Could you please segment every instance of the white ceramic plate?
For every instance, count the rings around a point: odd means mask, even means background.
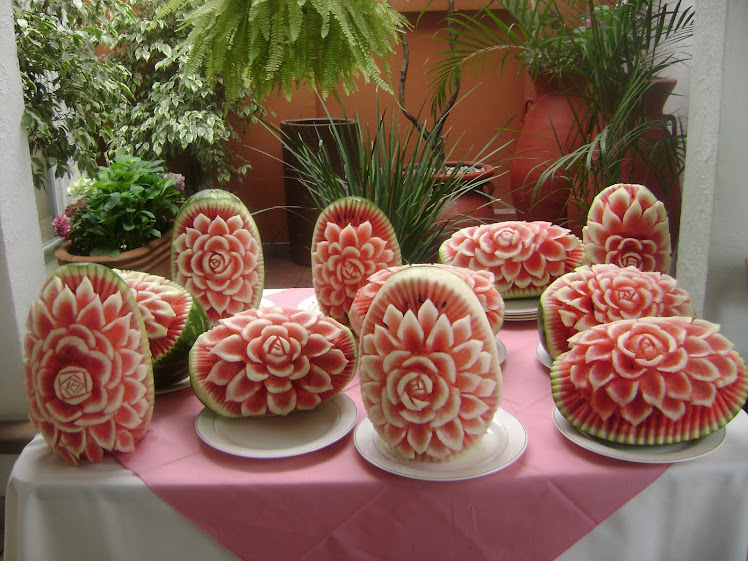
[[[626,461],[640,463],[672,463],[685,461],[704,456],[718,448],[724,440],[726,433],[725,427],[701,439],[670,445],[628,445],[605,441],[586,434],[579,430],[568,422],[557,408],[554,408],[553,418],[557,428],[567,438],[579,446],[600,455]]]
[[[506,410],[499,410],[492,421],[486,434],[476,446],[452,460],[444,462],[411,461],[403,458],[395,452],[379,437],[368,417],[363,419],[356,429],[354,435],[354,442],[357,450],[365,460],[385,471],[408,478],[435,481],[452,481],[476,478],[496,472],[507,467],[517,460],[525,451],[528,439],[526,430],[519,420]]]
[[[345,394],[339,394],[330,400],[323,403],[313,410],[297,412],[286,416],[241,418],[236,419],[219,416],[205,407],[196,418],[196,430],[200,438],[211,447],[229,454],[250,458],[280,458],[300,455],[321,449],[339,440],[353,428],[357,417],[357,409],[355,403]]]
[[[539,361],[545,366],[550,369],[553,363],[553,359],[545,348],[542,343],[538,343],[536,350],[536,355]]]
[[[310,296],[300,302],[297,306],[298,309],[303,310],[307,312],[313,312],[320,313],[319,306],[315,296]]]
[[[503,364],[506,358],[507,354],[507,350],[505,344],[501,340],[497,339],[496,340],[497,352],[500,364]]]
[[[258,308],[262,308],[273,307],[277,305],[272,301],[268,299],[263,297],[258,307]]]
[[[165,387],[155,390],[155,394],[157,395],[174,392],[191,386],[190,381],[189,375],[183,379],[175,383]]]
[[[536,319],[539,302],[539,297],[535,297],[531,298],[511,299],[504,300],[505,308],[504,319],[508,321],[522,321]]]

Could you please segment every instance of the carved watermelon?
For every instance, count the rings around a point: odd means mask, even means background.
[[[442,263],[474,270],[486,270],[494,273],[496,289],[504,299],[521,298],[537,296],[554,280],[577,267],[581,262],[583,252],[580,240],[567,229],[542,221],[508,221],[464,228],[458,231],[440,246],[439,256]]]
[[[487,271],[474,271],[463,268],[440,264],[428,264],[428,266],[441,267],[461,277],[474,292],[485,312],[493,333],[497,334],[503,324],[505,309],[503,299],[495,289],[493,274]],[[368,278],[366,284],[359,289],[349,310],[348,317],[351,327],[356,334],[360,334],[364,319],[373,299],[390,275],[408,266],[398,266],[381,270]]]
[[[486,432],[499,404],[502,378],[494,335],[478,299],[464,281],[449,271],[432,267],[412,266],[391,275],[374,298],[362,328],[359,375],[363,402],[374,428],[383,441],[404,458],[431,461],[447,460],[475,446]]]
[[[622,319],[633,319],[650,316],[695,316],[687,291],[677,287],[677,281],[668,275],[655,272],[644,272],[632,266],[623,268],[616,265],[603,265],[582,266],[554,281],[541,295],[539,309],[539,325],[541,337],[550,356],[554,358],[570,348],[567,340],[576,333],[600,324]]]
[[[383,212],[370,201],[356,197],[347,197],[333,202],[320,214],[314,229],[311,252],[313,286],[320,310],[325,315],[330,316],[348,326],[347,313],[358,289],[366,283],[366,279],[377,271],[387,267],[401,265],[401,253],[393,227]]]
[[[645,186],[634,184],[615,184],[606,188],[595,197],[590,207],[586,224],[582,232],[584,244],[584,263],[589,264],[600,264],[611,263],[622,267],[633,266],[645,271],[656,271],[669,273],[671,265],[671,245],[668,218],[664,205]]]
[[[719,332],[719,326],[703,320],[684,317],[650,317],[631,320],[620,320],[600,325],[574,335],[570,340],[571,350],[559,356],[551,368],[552,393],[558,409],[568,421],[579,429],[596,437],[625,444],[654,445],[677,443],[703,437],[721,428],[737,414],[748,396],[748,375],[744,361],[733,349],[733,345]]]
[[[150,351],[145,327],[136,302],[124,281],[112,270],[100,265],[86,263],[63,266],[54,271],[42,287],[39,298],[31,304],[25,339],[25,379],[29,408],[29,419],[57,455],[76,465],[85,461],[101,462],[105,453],[131,451],[147,431],[153,413],[154,391]]]
[[[205,311],[211,323],[215,324],[217,320],[259,306],[264,282],[264,266],[262,248],[259,232],[249,211],[237,196],[221,189],[207,189],[192,195],[184,204],[176,217],[173,234],[172,257],[172,279],[186,288],[198,301]]]
[[[297,410],[310,410],[341,392],[353,377],[357,367],[357,350],[354,337],[349,329],[333,319],[291,308],[269,307],[256,310],[249,310],[219,321],[219,325],[200,336],[190,352],[190,374],[193,390],[206,407],[223,416],[234,417],[285,415]]]
[[[133,292],[145,324],[153,362],[154,385],[157,390],[167,387],[184,379],[189,373],[189,351],[199,335],[207,330],[208,326],[206,314],[200,305],[185,288],[163,277],[137,271],[117,271]]]

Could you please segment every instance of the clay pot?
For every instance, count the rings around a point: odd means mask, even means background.
[[[75,263],[97,263],[112,268],[141,271],[171,279],[170,263],[172,236],[172,229],[160,237],[139,248],[120,253],[118,257],[104,256],[83,256],[70,254],[71,241],[66,242],[56,250],[55,257],[60,265]]]
[[[493,184],[489,181],[493,176],[495,172],[494,166],[488,164],[475,162],[460,162],[464,166],[475,168],[475,171],[469,171],[461,174],[465,182],[476,183],[476,188],[463,194],[445,208],[439,216],[438,220],[446,220],[454,218],[460,218],[455,224],[451,231],[466,227],[494,221],[493,207],[490,201],[490,197],[493,193]],[[446,167],[457,166],[458,162],[447,162]]]
[[[566,208],[570,183],[566,177],[554,177],[543,184],[537,196],[533,194],[540,175],[562,156],[576,149],[580,143],[577,118],[581,113],[581,98],[575,95],[575,85],[566,83],[552,73],[544,73],[534,79],[535,97],[526,102],[527,111],[523,117],[521,130],[510,168],[510,178],[513,202],[519,220],[541,220],[562,224],[566,223]]]

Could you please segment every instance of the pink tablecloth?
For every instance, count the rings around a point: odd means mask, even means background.
[[[465,481],[437,482],[406,479],[377,469],[357,454],[351,434],[326,449],[293,458],[262,460],[238,458],[216,451],[200,441],[195,430],[195,417],[203,407],[189,389],[158,397],[151,429],[134,453],[119,455],[120,462],[139,476],[152,491],[242,559],[264,561],[368,560],[388,561],[444,559],[548,561],[558,556],[663,473],[667,465],[640,465],[604,458],[576,447],[557,431],[553,422],[548,370],[537,361],[535,350],[538,340],[534,322],[507,323],[498,336],[508,350],[503,368],[504,390],[501,406],[521,420],[529,435],[528,449],[516,463],[495,474]],[[312,289],[292,289],[266,296],[278,305],[295,306],[313,294]],[[357,385],[346,388],[359,409],[359,421],[365,414]]]

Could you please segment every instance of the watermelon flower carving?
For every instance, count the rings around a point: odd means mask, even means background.
[[[382,269],[394,264],[396,257],[395,253],[383,238],[373,235],[372,224],[367,220],[357,226],[349,224],[342,228],[336,223],[328,222],[324,231],[324,239],[316,243],[316,251],[313,257],[313,281],[320,305],[320,310],[341,322],[347,323],[347,311],[358,290],[368,277],[378,270]]]
[[[494,334],[498,333],[502,326],[504,319],[505,307],[503,299],[494,286],[494,275],[488,271],[473,271],[469,269],[440,264],[428,264],[432,266],[445,269],[462,278],[473,291],[486,314]],[[389,277],[393,274],[409,266],[401,266],[389,267],[376,272],[368,278],[366,283],[358,290],[349,310],[348,317],[351,327],[355,333],[360,333],[366,313],[374,298]]]
[[[212,322],[245,310],[259,297],[257,288],[260,284],[261,261],[257,257],[262,253],[258,241],[252,233],[252,227],[238,214],[225,218],[219,215],[211,218],[200,212],[175,240],[174,249],[177,255],[175,281],[181,284],[197,298]]]
[[[500,387],[496,375],[498,367],[482,341],[472,332],[470,316],[465,316],[452,322],[446,314],[441,314],[432,301],[428,298],[415,313],[411,310],[402,313],[393,305],[389,305],[384,315],[384,321],[363,337],[360,375],[363,400],[370,420],[384,441],[405,458],[435,461],[444,460],[468,448],[484,435],[498,405]]]
[[[227,319],[220,320],[219,325],[199,337],[191,353],[191,375],[196,394],[210,408],[222,415],[236,417],[275,415],[286,415],[296,410],[310,410],[340,392],[353,377],[357,361],[355,343],[350,330],[332,319],[298,310],[275,307],[268,307],[257,310],[248,310]]]
[[[154,394],[151,361],[147,338],[137,307],[126,286],[112,271],[95,264],[59,269],[44,285],[39,298],[33,302],[27,323],[25,377],[31,422],[58,455],[75,465],[83,461],[101,461],[105,452],[131,452],[147,430],[153,410]]]
[[[655,272],[644,272],[633,266],[624,268],[610,264],[582,266],[554,281],[541,296],[543,326],[547,350],[554,358],[569,348],[568,339],[577,332],[586,330],[600,324],[623,319],[633,319],[650,316],[693,316],[694,312],[687,292],[677,286],[676,280],[668,275]]]
[[[615,184],[605,189],[596,196],[590,208],[586,225],[583,229],[585,260],[587,264],[612,263],[621,267],[634,266],[645,271],[669,272],[671,262],[671,246],[667,214],[664,206],[645,186],[633,184]]]
[[[555,360],[551,373],[554,398],[561,412],[576,426],[599,437],[635,444],[662,444],[702,437],[722,426],[737,413],[748,395],[748,378],[744,362],[732,348],[732,344],[718,332],[718,326],[705,321],[682,317],[652,318],[621,320],[601,325],[577,334],[570,339],[571,350]]]
[[[545,222],[510,221],[463,228],[442,244],[439,255],[442,263],[474,270],[487,270],[494,274],[496,290],[505,298],[513,298],[537,296],[554,280],[579,265],[583,256],[580,240],[567,229]]]

